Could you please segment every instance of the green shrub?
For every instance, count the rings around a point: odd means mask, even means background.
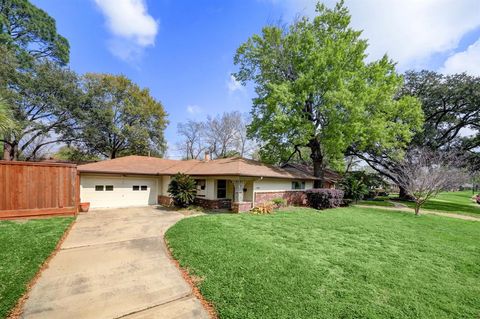
[[[285,199],[281,198],[274,198],[273,200],[272,198],[272,202],[276,207],[280,208],[278,207],[285,207],[287,205],[287,201]]]
[[[175,206],[182,207],[187,207],[193,203],[195,199],[196,195],[196,183],[194,179],[188,175],[182,173],[178,173],[173,176],[170,183],[168,187],[168,191],[172,197],[174,202]]]

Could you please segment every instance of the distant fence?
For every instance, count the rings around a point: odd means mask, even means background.
[[[5,218],[27,217],[51,215],[71,215],[76,214],[79,202],[79,180],[77,173],[76,165],[67,164],[36,162],[0,161],[0,219]]]

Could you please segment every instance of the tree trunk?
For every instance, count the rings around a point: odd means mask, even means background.
[[[3,159],[7,161],[11,161],[19,159],[18,158],[18,145],[16,142],[10,143],[4,142],[3,148],[4,146],[3,155]]]
[[[420,205],[419,203],[415,203],[415,209],[414,207],[415,213],[415,214],[417,217],[420,213]]]
[[[318,140],[316,139],[312,139],[311,141],[310,139],[308,146],[309,146],[311,150],[311,154],[310,156],[312,160],[313,164],[314,176],[320,178],[320,180],[315,180],[314,183],[314,188],[320,188],[324,187],[324,160],[323,155],[321,150],[321,146]]]
[[[400,186],[399,187],[399,198],[403,200],[411,200],[411,198],[408,194],[404,187]]]

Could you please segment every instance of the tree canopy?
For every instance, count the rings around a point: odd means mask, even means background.
[[[464,74],[445,75],[431,71],[424,70],[422,71],[408,71],[405,75],[405,82],[400,92],[401,96],[413,96],[420,100],[425,117],[423,129],[417,132],[410,143],[403,148],[405,152],[418,148],[427,149],[432,152],[453,152],[466,154],[464,165],[470,166],[471,171],[477,170],[480,166],[480,155],[478,149],[480,145],[480,78]],[[406,195],[406,191],[403,187],[404,181],[399,180],[403,175],[398,173],[401,168],[401,161],[391,153],[375,147],[371,147],[354,154],[367,162],[376,171],[389,178],[400,186],[401,196]]]
[[[90,154],[98,155],[110,158],[130,154],[162,156],[166,149],[166,143],[164,137],[164,130],[168,124],[167,115],[161,103],[155,100],[150,94],[149,89],[143,89],[124,76],[120,75],[100,74],[89,73],[82,78],[82,86],[85,96],[83,114],[79,119],[81,129],[75,137],[77,146],[81,149],[87,149]]]
[[[252,121],[248,133],[262,144],[261,157],[268,162],[284,162],[289,160],[293,154],[300,153],[302,148],[308,148],[313,163],[315,176],[321,177],[326,166],[341,167],[348,147],[360,150],[373,146],[390,150],[400,148],[409,142],[416,130],[420,129],[422,120],[421,104],[413,97],[395,98],[402,84],[402,77],[395,72],[395,64],[385,56],[378,61],[366,62],[367,41],[360,38],[361,32],[350,28],[350,14],[341,1],[331,10],[319,2],[314,19],[301,18],[288,27],[270,26],[263,28],[261,35],[254,35],[237,49],[234,61],[239,68],[234,77],[244,84],[248,81],[254,81],[256,96],[253,100]]]
[[[82,95],[78,85],[78,77],[74,72],[53,62],[34,62],[27,72],[17,72],[15,84],[7,90],[8,101],[16,123],[16,130],[11,132],[0,138],[4,145],[5,159],[35,159],[42,147],[56,143],[69,141],[71,132],[76,129],[76,119],[79,115],[82,99]]]
[[[13,51],[22,65],[29,64],[35,60],[44,59],[50,59],[61,64],[66,64],[69,60],[69,43],[65,38],[57,33],[55,20],[44,11],[30,3],[28,0],[0,0],[0,45],[6,45],[9,49]]]

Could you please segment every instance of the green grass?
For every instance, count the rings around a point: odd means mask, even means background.
[[[357,202],[357,204],[362,205],[369,205],[387,207],[393,207],[396,206],[392,203],[388,201],[382,200],[362,200]]]
[[[52,252],[64,232],[73,220],[73,218],[51,218],[47,219],[33,220],[19,222],[13,221],[0,221],[0,318],[5,318],[17,301],[24,293],[29,282],[34,276],[41,265]]]
[[[477,218],[480,214],[480,205],[472,201],[471,198],[473,196],[471,191],[461,191],[457,192],[443,192],[437,195],[436,197],[429,200],[423,205],[421,209],[440,211],[477,216]],[[410,207],[414,207],[414,203],[402,201],[400,202]]]
[[[321,212],[307,209],[279,212],[272,215],[229,214],[204,216],[184,219],[168,230],[166,237],[173,254],[180,264],[203,281],[198,284],[203,296],[214,304],[221,318],[443,318],[480,318],[480,223],[428,215],[417,217],[411,214],[353,207],[336,209]]]
[[[457,192],[442,192],[435,197],[430,199],[422,206],[421,210],[430,210],[468,215],[472,216],[479,217],[480,213],[480,206],[471,200],[472,195],[472,191],[459,191]],[[378,199],[360,201],[359,204],[366,205],[393,207],[394,205],[386,201],[388,198],[376,198]],[[414,203],[407,201],[396,201],[411,208],[414,208]]]

